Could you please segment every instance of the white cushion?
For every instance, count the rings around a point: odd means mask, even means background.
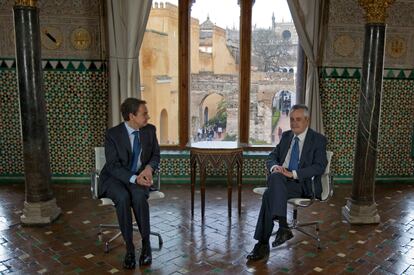
[[[261,195],[263,195],[265,191],[267,188],[268,187],[256,187],[258,188],[254,188],[253,191],[255,193]]]
[[[102,198],[100,199],[101,201],[101,205],[114,205],[113,201],[111,199],[107,198]]]
[[[151,194],[150,195],[148,200],[152,200],[161,199],[165,197],[164,193],[159,191],[153,191],[149,193]],[[114,205],[113,201],[111,199],[107,198],[101,198],[101,205]]]
[[[164,193],[159,191],[151,191],[150,193],[149,200],[152,200],[161,199],[165,197]]]
[[[289,203],[293,205],[301,206],[305,206],[311,201],[310,199],[302,198],[291,198],[293,199],[289,199],[288,202]],[[268,187],[258,187],[253,189],[253,192],[262,196],[267,188]]]
[[[303,198],[293,198],[288,200],[288,203],[296,206],[308,206],[308,205],[311,201],[311,199]]]

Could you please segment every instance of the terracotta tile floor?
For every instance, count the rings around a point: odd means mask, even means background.
[[[153,252],[153,265],[149,268],[138,269],[125,273],[180,274],[347,274],[414,274],[414,189],[411,184],[395,185],[378,185],[375,192],[381,219],[380,225],[352,226],[342,220],[341,209],[351,189],[349,185],[336,185],[334,197],[327,203],[318,203],[307,209],[303,209],[299,216],[306,220],[316,219],[323,221],[320,228],[324,247],[321,251],[317,249],[313,240],[298,232],[294,232],[295,237],[285,245],[272,250],[268,261],[246,266],[245,256],[252,248],[255,242],[252,237],[260,204],[260,197],[251,191],[253,186],[245,184],[243,192],[243,214],[238,218],[236,200],[233,201],[233,216],[230,220],[227,215],[226,188],[219,186],[207,186],[205,220],[201,221],[199,196],[196,197],[195,215],[192,221],[190,213],[190,194],[189,185],[164,185],[163,190],[166,195],[165,199],[151,202],[152,229],[161,233],[165,242],[161,250]],[[57,201],[62,210],[62,215],[54,224],[43,227],[22,227],[19,222],[24,196],[24,185],[0,185],[0,273],[25,274],[54,274],[67,273],[72,274],[83,273],[92,274],[123,273],[122,262],[124,254],[124,247],[120,238],[115,242],[112,250],[107,254],[103,252],[104,244],[97,239],[98,224],[116,221],[114,209],[110,206],[99,206],[99,202],[90,198],[89,186],[78,184],[60,184],[54,186]],[[140,245],[139,234],[135,236],[138,251]],[[104,240],[109,238],[114,231],[103,235]],[[158,246],[155,237],[152,241],[152,247]]]

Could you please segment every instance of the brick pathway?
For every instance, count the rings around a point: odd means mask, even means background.
[[[382,223],[378,225],[350,225],[342,220],[341,209],[351,189],[349,185],[336,186],[333,199],[327,203],[318,203],[300,213],[300,218],[306,220],[315,219],[323,221],[321,228],[322,240],[324,247],[321,251],[317,249],[312,239],[294,231],[295,237],[285,245],[272,250],[268,261],[247,266],[245,258],[255,243],[252,237],[260,204],[260,197],[252,192],[253,186],[245,185],[243,193],[243,214],[238,218],[236,202],[233,200],[233,216],[230,220],[227,216],[226,187],[222,186],[207,186],[205,221],[200,220],[200,205],[199,194],[196,194],[195,216],[192,221],[190,214],[190,194],[189,185],[164,185],[165,199],[151,202],[152,230],[161,232],[164,240],[164,245],[161,250],[153,252],[153,264],[150,268],[137,269],[129,274],[232,274],[370,274],[414,274],[414,189],[412,185],[391,185],[376,186],[377,201]],[[90,198],[88,185],[72,184],[58,184],[54,188],[58,203],[64,212],[55,224],[43,227],[22,227],[19,222],[24,196],[24,185],[2,185],[0,194],[0,274],[27,274],[97,274],[122,273],[122,261],[124,254],[124,247],[120,240],[116,241],[114,249],[107,254],[103,252],[103,244],[97,238],[97,224],[116,221],[115,212],[111,206],[99,206],[99,202]],[[140,248],[139,234],[135,234],[136,250]],[[113,232],[105,232],[103,238],[108,239]],[[152,238],[152,245],[156,248],[156,241]]]

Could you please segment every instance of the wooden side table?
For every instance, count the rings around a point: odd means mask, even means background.
[[[237,175],[238,197],[238,214],[241,215],[241,201],[242,179],[243,148],[238,147],[236,148],[222,148],[218,149],[208,148],[190,148],[191,185],[191,214],[194,215],[194,199],[196,176],[196,167],[198,163],[200,174],[201,204],[201,210],[202,218],[204,218],[205,208],[205,187],[206,169],[209,163],[215,168],[219,168],[224,163],[227,170],[227,185],[228,207],[228,214],[231,218],[232,192],[232,185],[233,169],[237,164]]]

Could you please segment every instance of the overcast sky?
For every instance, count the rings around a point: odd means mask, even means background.
[[[223,28],[227,27],[231,28],[234,26],[238,29],[240,9],[237,3],[239,0],[196,0],[192,7],[191,16],[200,20],[200,23],[204,22],[209,14],[209,16],[211,21],[217,25]],[[256,25],[256,27],[265,28],[271,27],[271,21],[273,11],[277,22],[289,22],[292,20],[286,0],[255,0],[253,11],[252,25]],[[161,1],[153,0],[153,2],[169,2],[177,5],[178,0]]]

